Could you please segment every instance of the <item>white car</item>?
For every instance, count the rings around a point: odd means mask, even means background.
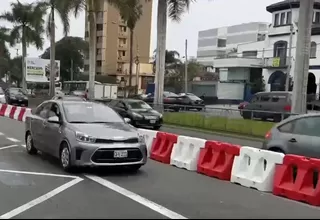
[[[6,102],[6,100],[4,92],[2,88],[0,86],[0,102],[1,104],[5,104]]]

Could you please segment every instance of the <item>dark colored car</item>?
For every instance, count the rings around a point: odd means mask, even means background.
[[[182,109],[185,110],[195,109],[199,111],[203,110],[205,106],[204,101],[200,98],[197,96],[193,94],[187,94],[185,95],[181,95],[179,98],[179,104],[180,104]]]
[[[26,93],[20,88],[16,88],[10,87],[5,91],[5,95],[7,104],[12,105],[24,106],[28,106],[28,98]]]
[[[62,95],[57,95],[53,97],[52,100],[57,100],[72,101],[86,101],[86,99],[80,96],[63,95]]]
[[[124,118],[128,118],[131,119],[131,124],[136,127],[151,127],[156,130],[160,129],[163,123],[162,114],[156,111],[149,105],[145,102],[141,100],[129,99],[123,99],[119,100],[112,100],[108,105],[116,111],[120,115]]]

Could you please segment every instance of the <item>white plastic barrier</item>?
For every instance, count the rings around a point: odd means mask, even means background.
[[[273,187],[273,181],[275,170],[276,164],[282,164],[283,162],[284,154],[270,151],[262,150],[254,148],[248,147],[241,147],[239,156],[235,157],[231,174],[231,182],[239,184],[246,187],[254,188],[260,191],[271,192]]]
[[[200,148],[204,148],[206,140],[202,139],[184,136],[178,136],[178,139],[176,144],[174,144],[171,156],[170,164],[180,168],[184,168],[188,170],[193,171],[197,170],[197,164],[199,156],[200,150]]]
[[[145,139],[145,140],[147,147],[148,152],[148,156],[150,156],[150,152],[152,145],[153,141],[155,138],[158,132],[158,131],[143,129],[138,129],[139,136],[140,135],[142,135]]]

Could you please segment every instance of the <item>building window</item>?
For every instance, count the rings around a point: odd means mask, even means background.
[[[103,19],[103,17],[104,13],[102,11],[98,11],[100,12],[97,12],[97,19]]]
[[[100,37],[97,37],[97,43],[102,43],[102,39],[104,38]]]
[[[119,57],[123,57],[126,56],[126,51],[118,51],[118,55]]]
[[[285,25],[285,17],[286,13],[281,13],[280,18],[280,25]]]
[[[219,47],[226,47],[226,39],[218,39],[218,44],[217,42],[218,46]]]
[[[266,34],[258,34],[257,41],[264,41],[266,37]]]
[[[103,24],[98,24],[96,25],[97,31],[102,31],[103,29]]]
[[[102,65],[102,61],[96,61],[96,65],[97,67],[101,67]]]
[[[310,58],[316,58],[317,46],[316,42],[311,42],[310,54]]]
[[[121,63],[117,63],[117,70],[118,72],[122,72],[123,68],[123,64]]]
[[[286,23],[287,24],[292,24],[292,12],[290,11],[291,12],[287,12]]]
[[[319,24],[320,22],[320,12],[315,12],[314,15],[314,23]]]
[[[257,57],[257,53],[259,52],[256,51],[243,51],[242,54],[243,57]]]
[[[85,31],[85,38],[88,38],[89,36],[89,31]]]
[[[127,27],[125,26],[120,26],[120,31],[123,32],[127,32]]]
[[[279,14],[275,14],[274,26],[279,26]]]
[[[84,71],[89,71],[89,65],[85,65],[84,67]]]
[[[97,49],[96,52],[97,55],[101,55],[102,54],[102,50],[101,49]]]
[[[287,42],[285,41],[279,41],[275,43],[274,46],[274,57],[286,58],[284,57],[286,57],[287,49]]]

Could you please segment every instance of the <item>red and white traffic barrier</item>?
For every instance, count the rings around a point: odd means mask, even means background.
[[[0,116],[9,118],[14,119],[20,121],[25,121],[26,116],[31,113],[31,109],[26,107],[21,107],[5,104],[0,104]]]

